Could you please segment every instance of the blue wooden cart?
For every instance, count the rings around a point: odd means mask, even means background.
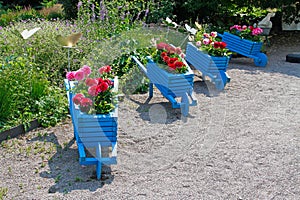
[[[254,64],[257,66],[261,67],[265,67],[266,66],[268,62],[268,58],[265,54],[261,52],[261,50],[263,43],[261,42],[254,42],[249,40],[243,39],[237,36],[227,32],[224,32],[224,34],[217,34],[223,39],[221,40],[227,44],[227,46],[226,47],[231,51],[253,59],[254,59]]]
[[[91,115],[83,113],[77,108],[75,106],[72,100],[74,94],[70,90],[74,85],[74,81],[68,81],[66,78],[65,83],[69,103],[69,107],[73,125],[74,131],[74,135],[77,144],[79,156],[79,161],[80,165],[96,165],[96,172],[98,181],[101,177],[102,164],[108,165],[115,164],[117,163],[117,140],[118,110],[117,105],[115,110],[108,114],[103,114]],[[117,90],[118,81],[117,76],[114,80],[114,90]],[[104,152],[109,155],[102,155],[103,151]]]
[[[223,90],[226,85],[226,84],[230,82],[230,78],[226,72],[229,60],[229,57],[217,57],[211,56],[201,51],[194,45],[190,42],[188,42],[186,52],[186,61],[202,73],[202,77],[204,80],[207,75],[215,85],[218,90]]]
[[[149,57],[147,57],[148,61],[146,68],[135,56],[132,56],[132,59],[137,63],[139,67],[145,74],[150,80],[149,93],[149,98],[153,97],[153,84],[159,89],[163,96],[169,100],[172,104],[172,108],[180,108],[183,116],[187,116],[189,112],[189,106],[197,106],[197,101],[193,93],[193,86],[194,74],[188,65],[188,71],[184,74],[175,74],[169,73],[162,69]],[[181,102],[177,102],[176,97],[181,97]]]

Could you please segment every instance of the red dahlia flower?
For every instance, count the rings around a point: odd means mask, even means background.
[[[88,87],[95,85],[99,84],[98,83],[96,79],[88,78],[87,78],[85,82],[87,86],[90,86]]]
[[[221,49],[222,49],[226,48],[227,44],[224,42],[220,42],[219,45]]]
[[[84,95],[80,93],[76,94],[72,99],[72,101],[75,103],[73,104],[79,105],[82,99],[83,97],[84,99]]]

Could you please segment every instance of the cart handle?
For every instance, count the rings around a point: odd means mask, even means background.
[[[140,68],[141,70],[142,68],[142,70],[147,76],[147,69],[146,68],[135,56],[131,56],[132,59],[137,63]]]

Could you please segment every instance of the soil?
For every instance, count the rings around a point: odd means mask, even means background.
[[[279,35],[273,35],[270,39],[270,45],[265,48],[269,61],[266,67],[256,67],[252,59],[245,57],[231,58],[227,72],[231,79],[222,92],[217,91],[209,81],[204,81],[199,77],[195,76],[194,91],[199,105],[190,107],[189,117],[182,117],[179,109],[173,109],[168,101],[155,89],[153,99],[148,99],[148,94],[131,95],[119,103],[118,136],[118,164],[104,167],[101,181],[95,179],[95,166],[79,166],[77,147],[73,137],[73,127],[70,119],[54,127],[45,129],[39,128],[17,138],[2,142],[0,149],[0,198],[4,193],[3,199],[188,199],[299,199],[300,189],[300,64],[286,62],[286,55],[300,50],[300,32],[286,32]]]

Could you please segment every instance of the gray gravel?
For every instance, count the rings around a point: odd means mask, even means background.
[[[300,195],[300,136],[300,63],[285,63],[285,56],[290,53],[300,51],[300,33],[287,33],[282,36],[272,36],[271,47],[266,47],[269,63],[266,68],[255,67],[253,60],[248,58],[236,58],[231,60],[227,72],[231,77],[231,81],[222,92],[216,91],[213,85],[196,77],[194,89],[199,105],[190,108],[190,115],[186,118],[181,117],[180,109],[172,109],[170,104],[157,90],[149,103],[147,100],[148,94],[130,96],[120,103],[119,115],[118,164],[104,168],[101,182],[95,179],[95,166],[84,167],[79,165],[76,144],[73,139],[73,128],[70,120],[48,129],[37,129],[19,138],[3,142],[0,148],[0,195],[7,190],[5,199],[188,199],[299,199]]]

